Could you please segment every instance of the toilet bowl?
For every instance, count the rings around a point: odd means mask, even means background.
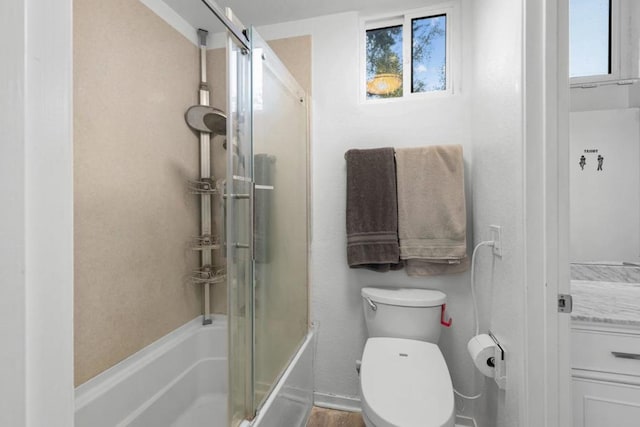
[[[366,343],[360,373],[360,384],[363,418],[367,427],[453,427],[455,420],[454,401],[452,384],[447,366],[438,345],[426,342],[397,338],[370,338]]]
[[[362,293],[365,318],[370,338],[366,342],[360,366],[360,389],[363,418],[367,427],[454,427],[455,415],[453,388],[449,371],[443,356],[437,344],[440,334],[440,312],[444,312],[445,294],[435,290],[363,288]]]

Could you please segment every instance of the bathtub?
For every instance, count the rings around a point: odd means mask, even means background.
[[[75,389],[75,427],[227,427],[227,317],[215,315],[211,325],[203,326],[199,317],[177,329]],[[313,402],[312,366],[314,333],[310,332],[265,404],[259,411],[251,426],[268,427],[273,425],[304,426]]]
[[[214,316],[212,325],[202,326],[201,319],[197,318],[177,329],[111,368],[76,388],[75,401],[75,427],[105,427],[124,426],[149,427],[154,426],[191,427],[202,425],[226,427],[227,418],[227,325],[225,316]]]

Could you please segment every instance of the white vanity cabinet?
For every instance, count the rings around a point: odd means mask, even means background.
[[[574,322],[572,328],[572,374],[574,427],[640,427],[640,329],[616,325],[599,324],[591,322]]]

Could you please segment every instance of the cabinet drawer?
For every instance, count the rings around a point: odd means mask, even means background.
[[[574,329],[571,334],[572,338],[572,368],[640,376],[640,335],[611,332],[580,330]]]

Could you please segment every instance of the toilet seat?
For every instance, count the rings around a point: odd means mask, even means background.
[[[395,338],[376,338],[368,339],[365,346],[360,373],[360,386],[363,416],[376,427],[453,427],[455,418],[453,388],[447,365],[437,344],[414,340]]]

